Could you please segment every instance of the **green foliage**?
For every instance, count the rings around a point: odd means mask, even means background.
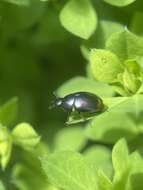
[[[109,110],[108,112],[104,112],[103,114],[96,117],[88,124],[86,132],[88,137],[92,139],[97,140],[108,143],[113,143],[118,139],[124,136],[129,140],[134,139],[140,132],[142,135],[142,117],[141,119],[142,111],[142,106],[143,96],[138,94],[131,97],[121,98],[111,98],[109,102],[109,100],[107,100]],[[111,119],[114,118],[115,120]],[[106,98],[105,101],[106,103]]]
[[[17,98],[13,98],[6,103],[0,107],[0,123],[4,125],[10,125],[16,118],[18,109],[17,102],[18,102]]]
[[[41,185],[41,189],[43,189],[43,190],[47,188],[48,188],[49,185],[47,181],[45,180],[45,176],[40,173],[41,174],[36,175],[36,177],[34,181],[32,179],[33,174],[34,176],[34,172],[38,172],[37,171],[33,169],[34,170],[30,170],[27,166],[20,164],[16,164],[13,169],[12,178],[13,183],[17,186],[16,187],[22,190],[27,190],[30,188],[28,187],[33,188],[34,188],[38,190],[39,186],[40,185]]]
[[[57,91],[57,94],[62,97],[63,96],[64,96],[71,93],[79,91],[85,91],[93,93],[95,93],[100,96],[107,97],[113,96],[114,92],[113,88],[105,84],[106,83],[96,82],[95,80],[83,77],[76,77],[74,78],[73,78],[64,83],[62,86],[61,85]]]
[[[14,140],[14,143],[28,150],[31,149],[36,146],[39,142],[40,138],[33,128],[29,124],[25,123],[20,123],[22,124],[18,124],[17,127],[16,125],[12,132],[12,136]]]
[[[3,170],[5,169],[7,164],[8,164],[11,154],[12,144],[12,140],[10,135],[6,127],[1,126],[0,129],[0,155],[1,159],[0,160],[1,166]]]
[[[113,189],[113,185],[110,179],[100,170],[98,172],[98,183],[99,189],[104,190],[106,190]]]
[[[134,33],[139,34],[137,35],[142,35],[143,29],[142,25],[141,24],[143,16],[143,13],[139,11],[138,11],[134,13],[130,26],[130,27]]]
[[[0,190],[32,190],[30,189],[41,190],[143,190],[143,89],[143,29],[142,25],[143,15],[143,2],[139,0],[66,0],[62,1],[58,0],[1,0],[0,6],[0,110]],[[105,108],[103,112],[95,115],[87,114],[87,118],[82,118],[78,112],[73,112],[68,115],[57,109],[53,110],[48,110],[51,101],[55,98],[51,96],[54,90],[56,96],[63,97],[71,93],[83,91],[90,92],[99,96],[103,101]],[[73,124],[69,126],[66,124]]]
[[[113,143],[123,136],[127,138],[126,139],[130,140],[135,138],[138,135],[136,127],[132,120],[126,115],[121,113],[108,112],[104,114],[100,116],[99,116],[91,121],[88,125],[86,131],[87,137],[91,139],[100,141],[101,142],[109,143]],[[113,117],[115,120],[115,121],[112,119]],[[124,124],[123,122],[124,119]]]
[[[87,162],[92,165],[93,173],[94,171],[95,175],[98,175],[98,171],[99,172],[99,176],[103,174],[103,175],[105,174],[110,177],[112,177],[113,173],[113,170],[111,162],[111,151],[106,147],[102,145],[95,145],[91,147],[84,151],[84,155]],[[102,173],[103,171],[104,173],[104,174]]]
[[[106,50],[97,50],[93,49],[91,52],[90,56],[91,68],[93,75],[97,80],[102,82],[109,83],[117,82],[118,80],[117,78],[119,74],[123,72],[123,67],[120,62],[117,56],[111,52],[110,52]]]
[[[137,91],[140,87],[141,83],[140,80],[138,80],[134,74],[129,72],[128,70],[125,70],[122,77],[123,77],[123,83],[125,88],[129,91],[133,92],[133,93],[137,92]]]
[[[126,6],[134,2],[135,1],[137,0],[115,0],[117,1],[113,0],[103,0],[106,2],[112,5],[122,7],[122,6]]]
[[[9,130],[7,126],[2,126],[5,124],[9,125],[15,119],[17,111],[17,100],[18,99],[14,98],[12,99],[3,105],[1,106],[0,111],[1,124],[0,127],[0,164],[3,170],[5,169],[9,161],[10,161],[13,144],[14,143],[15,143],[21,146],[25,149],[32,149],[33,147],[39,143],[40,138],[34,130],[29,124],[23,123],[17,125],[12,131],[12,132]]]
[[[20,6],[25,5],[29,5],[30,1],[31,0],[2,0],[4,1],[18,5],[22,5]]]
[[[126,170],[126,167],[127,169],[129,164],[128,161],[129,163],[128,152],[128,148],[125,140],[124,139],[120,139],[122,140],[118,141],[118,143],[114,146],[112,154],[112,160],[115,173],[114,179],[115,181],[123,175],[125,170]]]
[[[142,173],[142,164],[143,160],[136,151],[129,155],[128,148],[127,144],[125,139],[120,139],[113,148],[112,153],[112,159],[114,171],[113,176],[113,180],[106,176],[102,167],[104,162],[109,162],[109,157],[111,154],[104,148],[99,149],[95,149],[94,156],[95,160],[93,163],[93,152],[87,153],[86,157],[73,151],[66,151],[56,152],[48,156],[41,157],[42,166],[50,182],[60,188],[67,189],[77,189],[75,188],[84,189],[96,189],[103,190],[114,189],[112,190],[121,189],[132,189],[131,183],[134,183],[133,188],[136,186],[141,189],[143,186],[141,180],[139,185],[136,181],[141,179]],[[140,167],[139,171],[140,178],[134,177],[138,169],[136,169]],[[93,165],[95,164],[96,166],[96,171]],[[100,152],[97,155],[97,150]],[[96,160],[100,158],[102,160]]]
[[[0,180],[0,190],[5,190],[5,189],[2,182]]]
[[[127,188],[132,189],[137,189],[141,190],[143,187],[142,179],[143,173],[143,162],[142,158],[138,152],[135,152],[131,154],[129,162],[130,161],[132,163],[131,172],[130,170],[129,178],[127,186]]]
[[[143,39],[140,37],[139,37],[127,30],[127,28],[125,28],[125,29],[119,32],[115,33],[107,40],[106,47],[109,50],[113,52],[118,56],[121,61],[129,59],[133,59],[138,60],[142,57],[143,53],[143,48],[142,50],[143,44]]]
[[[81,127],[76,126],[76,128],[64,128],[59,131],[55,136],[55,147],[54,145],[55,150],[72,150],[79,151],[83,148],[84,148],[85,145],[87,140],[84,134],[84,129]]]
[[[51,154],[48,158],[47,156],[41,158],[42,167],[48,176],[50,182],[60,188],[69,190],[73,189],[72,190],[80,189],[78,190],[90,189],[88,190],[96,189],[96,183],[94,177],[94,175],[92,171],[82,156],[78,153],[70,151],[60,151],[62,152],[57,152],[52,155]]]
[[[67,2],[67,3],[63,8],[60,14],[60,17],[61,23],[67,30],[76,35],[82,38],[87,39],[93,34],[96,28],[97,22],[97,18],[95,10],[90,1],[91,0],[81,0],[77,1],[75,0],[71,0]]]

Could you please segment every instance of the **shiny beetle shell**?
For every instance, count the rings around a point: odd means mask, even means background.
[[[64,96],[66,97],[60,98],[56,98],[56,99],[53,103],[51,107],[61,107],[66,111],[69,113],[77,111],[75,112],[77,112],[84,115],[88,114],[88,115],[96,113],[99,113],[103,111],[105,107],[104,106],[102,99],[100,98],[96,95],[92,93],[86,92],[76,92],[71,94]]]

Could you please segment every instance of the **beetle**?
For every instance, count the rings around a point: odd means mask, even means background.
[[[105,110],[105,106],[103,103],[102,99],[96,95],[92,93],[88,92],[77,92],[66,95],[62,98],[60,97],[56,97],[56,98],[52,103],[50,107],[51,108],[60,107],[64,109],[68,113],[69,117],[72,113],[73,116],[76,112],[76,114],[83,121],[87,120],[89,117],[93,116],[102,112]],[[74,117],[73,118],[74,120]]]

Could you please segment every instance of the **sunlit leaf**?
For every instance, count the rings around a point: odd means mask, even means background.
[[[13,98],[1,106],[0,107],[0,123],[2,123],[4,125],[8,125],[12,123],[16,118],[18,109],[18,100],[17,98]]]
[[[91,3],[90,0],[69,0],[65,5],[62,10],[60,14],[60,19],[61,23],[67,30],[75,35],[85,39],[87,39],[92,35],[96,28],[97,20],[96,12],[95,12],[94,8]]]
[[[51,183],[60,188],[68,190],[87,190],[85,189],[91,190],[95,190],[96,188],[96,181],[93,174],[91,169],[88,166],[86,162],[82,156],[78,153],[70,151],[62,151],[53,154],[47,157],[42,157],[41,160],[42,166],[47,176]]]
[[[137,0],[103,0],[106,2],[112,5],[122,7],[122,6],[126,6],[136,1]]]
[[[40,137],[32,127],[32,126],[27,123],[20,123],[22,124],[18,124],[14,129],[13,128],[12,135],[14,142],[15,143],[20,146],[27,150],[30,150],[34,148],[39,142],[40,141]]]

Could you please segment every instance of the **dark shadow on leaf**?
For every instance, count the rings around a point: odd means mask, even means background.
[[[132,113],[128,113],[128,116],[132,119],[130,120],[134,120],[132,121],[137,125],[141,124],[142,122],[143,124],[143,111],[141,111],[138,115],[137,117],[136,115]]]
[[[134,139],[135,135],[135,134],[128,130],[122,129],[111,129],[110,131],[110,129],[104,133],[102,139],[105,140],[105,141],[111,143],[109,142],[113,143],[120,139],[120,138],[124,138],[123,137],[127,139],[129,141],[133,139]]]
[[[143,190],[143,173],[138,173],[136,174],[132,174],[130,178],[132,189],[133,190]]]

